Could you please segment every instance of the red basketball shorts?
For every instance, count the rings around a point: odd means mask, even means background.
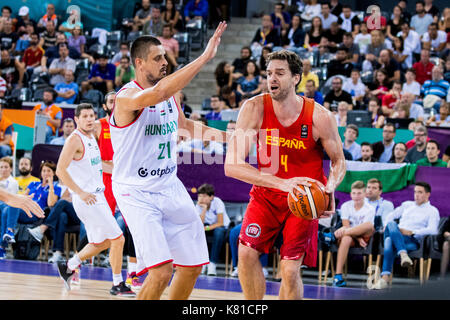
[[[116,200],[113,194],[112,187],[112,178],[111,180],[112,175],[110,174],[103,173],[103,180],[105,187],[105,189],[104,194],[108,204],[111,209],[113,216],[115,215],[116,207],[117,205]]]
[[[287,194],[274,192],[265,188],[254,186],[250,193],[251,198],[244,218],[239,238],[240,243],[244,245],[252,248],[262,253],[266,253],[270,252],[279,233],[282,232],[283,242],[280,249],[281,259],[288,260],[298,260],[305,254],[303,262],[306,266],[314,267],[316,263],[317,251],[318,220],[306,220],[295,216],[290,212],[287,201]]]

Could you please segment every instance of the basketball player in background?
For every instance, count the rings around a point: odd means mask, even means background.
[[[116,213],[117,204],[112,189],[112,178],[113,161],[112,163],[114,153],[111,142],[109,120],[114,104],[116,93],[114,90],[105,95],[105,102],[102,106],[106,114],[105,117],[95,121],[95,136],[99,146],[102,160],[103,174],[103,182],[105,186],[104,194],[110,208],[116,220],[118,219],[117,214],[121,214],[120,212]],[[130,285],[134,288],[139,288],[142,284],[136,274],[136,257],[133,240],[128,227],[125,223],[124,237],[125,235],[124,254],[129,256],[126,284]]]
[[[124,239],[122,232],[113,216],[104,194],[104,188],[102,173],[102,164],[100,152],[97,142],[94,136],[95,124],[95,114],[92,104],[81,103],[75,110],[75,120],[77,124],[77,128],[66,141],[59,158],[56,173],[64,185],[68,187],[72,195],[72,202],[77,215],[84,225],[89,243],[68,261],[58,261],[58,268],[59,273],[67,289],[70,290],[70,281],[81,262],[92,257],[105,250],[110,248],[110,260],[113,276],[113,284],[110,294],[131,297],[135,296],[134,292],[126,286],[121,273]]]
[[[294,189],[305,194],[297,185],[311,186],[310,182],[317,181],[323,184],[330,197],[330,206],[322,217],[329,216],[335,212],[334,191],[344,177],[346,169],[341,140],[333,114],[313,100],[296,95],[295,88],[301,79],[302,63],[295,53],[284,50],[269,55],[267,68],[268,94],[259,95],[246,101],[241,110],[237,122],[236,129],[230,141],[225,163],[225,175],[254,185],[250,193],[251,197],[243,222],[240,237],[238,266],[240,282],[246,299],[262,299],[265,293],[265,281],[258,255],[270,251],[278,234],[282,229],[283,241],[281,248],[281,276],[282,280],[279,295],[279,299],[301,299],[303,295],[303,286],[299,271],[302,263],[315,267],[317,252],[317,243],[318,221],[299,218],[290,213],[287,201],[288,193],[295,199]],[[256,136],[258,143],[258,169],[245,162],[252,140]],[[323,150],[330,156],[331,166],[328,182],[322,168]]]
[[[169,290],[169,299],[187,299],[191,293],[203,265],[210,263],[203,224],[187,191],[177,176],[177,160],[176,147],[178,134],[198,139],[213,139],[217,142],[226,142],[226,132],[210,128],[199,122],[186,119],[180,107],[179,97],[173,97],[189,83],[205,64],[215,56],[222,34],[226,28],[226,23],[222,22],[217,28],[203,53],[194,61],[166,77],[167,62],[164,57],[165,52],[159,40],[151,36],[141,36],[131,44],[131,57],[136,73],[136,80],[125,85],[116,95],[115,105],[110,119],[111,141],[114,150],[112,184],[115,197],[133,237],[136,249],[138,275],[149,273],[138,295],[138,299],[160,299],[172,276],[174,267],[176,268]]]

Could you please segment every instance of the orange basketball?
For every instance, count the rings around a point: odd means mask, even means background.
[[[325,191],[324,187],[316,182],[310,182],[311,186],[310,187],[301,185],[298,186],[306,192],[306,195],[302,195],[298,190],[294,189],[294,193],[298,200],[299,201],[295,201],[288,193],[288,204],[291,211],[295,216],[308,220],[311,220],[319,218],[329,206],[329,196]]]

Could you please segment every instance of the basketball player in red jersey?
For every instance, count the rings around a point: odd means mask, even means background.
[[[103,108],[106,113],[105,117],[100,119],[95,122],[95,136],[98,142],[102,159],[103,177],[105,188],[104,194],[114,216],[116,212],[117,203],[112,190],[113,153],[114,154],[111,142],[109,119],[113,108],[116,95],[115,91],[112,91],[106,94]],[[133,289],[139,288],[142,284],[136,274],[136,266],[137,260],[132,237],[127,226],[126,225],[124,232],[125,239],[124,254],[129,256],[127,277],[126,284],[130,285]]]
[[[279,299],[301,299],[303,295],[303,286],[300,275],[300,267],[303,262],[309,266],[315,266],[317,253],[317,243],[318,221],[304,219],[296,217],[290,212],[287,201],[288,193],[296,199],[293,193],[294,189],[305,194],[297,185],[308,185],[314,180],[326,185],[325,190],[330,196],[330,206],[322,217],[329,216],[335,212],[334,191],[345,175],[345,162],[341,140],[333,114],[322,106],[307,98],[296,95],[295,88],[301,79],[302,63],[295,53],[285,50],[281,50],[270,55],[268,59],[267,76],[269,93],[256,96],[246,101],[240,112],[235,131],[230,141],[225,163],[225,175],[254,185],[250,193],[251,198],[244,218],[239,240],[239,253],[238,266],[240,282],[246,299],[262,299],[265,293],[265,281],[258,255],[270,251],[278,234],[282,232],[283,244],[280,250],[281,256],[281,276],[282,280],[279,295]],[[245,162],[250,150],[251,142],[256,135],[258,146],[258,169]],[[332,164],[327,182],[322,165],[323,149],[329,155]]]

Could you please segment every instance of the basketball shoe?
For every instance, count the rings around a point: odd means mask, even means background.
[[[333,286],[338,287],[345,287],[347,285],[346,281],[342,278],[342,274],[336,274],[333,280]]]
[[[3,241],[6,241],[8,243],[12,243],[12,244],[16,242],[15,239],[14,232],[10,230],[7,230],[3,237]]]
[[[70,291],[71,288],[70,285],[71,280],[75,273],[75,271],[72,271],[68,268],[66,260],[62,260],[57,262],[58,271],[61,278],[64,282],[64,284],[67,290]]]
[[[131,288],[126,285],[124,281],[122,281],[119,285],[115,286],[112,286],[110,293],[112,295],[116,295],[126,297],[135,297],[136,295],[131,289]]]
[[[137,276],[135,272],[131,273],[132,274],[128,273],[127,275],[126,284],[130,286],[131,286],[132,289],[137,289],[142,287],[143,283],[141,282],[140,281],[139,277]]]
[[[80,269],[78,268],[74,270],[75,272],[71,280],[71,285],[80,285]]]

